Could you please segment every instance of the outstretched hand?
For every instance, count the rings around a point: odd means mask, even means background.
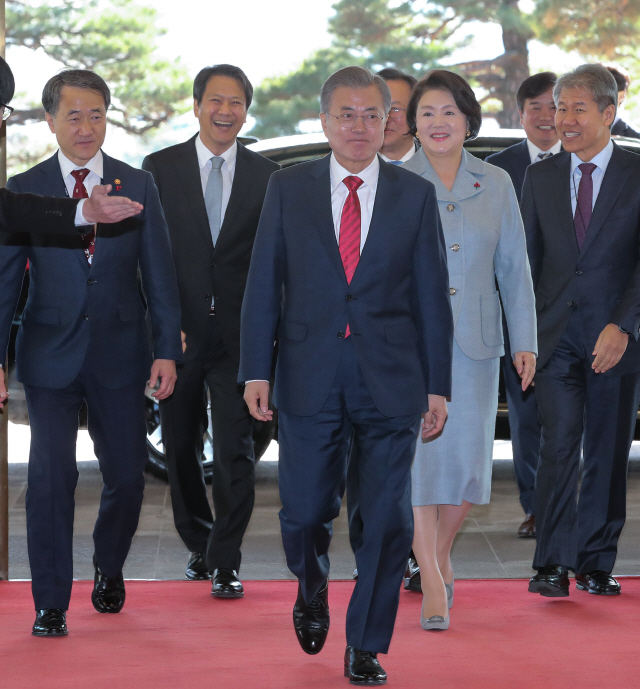
[[[139,214],[143,209],[142,204],[133,201],[125,197],[108,195],[112,188],[110,184],[105,185],[96,185],[92,190],[91,196],[85,202],[82,209],[82,214],[87,222],[91,224],[98,223],[112,223],[119,222],[129,217]]]

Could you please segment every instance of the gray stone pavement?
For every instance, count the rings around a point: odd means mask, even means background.
[[[494,461],[494,480],[491,504],[473,508],[454,545],[453,558],[456,578],[525,578],[530,576],[534,542],[517,538],[515,532],[523,516],[518,501],[512,466],[509,461]],[[145,496],[140,523],[125,569],[125,577],[144,579],[182,579],[188,555],[174,528],[168,486],[160,480],[147,475]],[[280,539],[278,518],[277,463],[258,464],[258,478],[255,510],[244,543],[241,579],[285,579],[291,576],[287,569]],[[93,550],[91,533],[97,514],[101,483],[96,461],[79,461],[80,477],[76,494],[76,509],[74,543],[74,576],[80,579],[90,579],[94,576],[91,561]],[[26,463],[14,463],[9,466],[10,488],[10,579],[26,579],[30,577],[27,554],[24,503],[26,487]],[[616,574],[640,575],[640,471],[630,473],[627,522],[621,539]],[[334,537],[331,550],[332,578],[350,578],[354,567],[354,560],[348,541],[345,506],[334,524]]]

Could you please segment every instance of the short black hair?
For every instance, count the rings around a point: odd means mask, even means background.
[[[45,112],[53,117],[57,114],[59,107],[62,89],[66,86],[94,91],[102,96],[105,104],[105,110],[108,110],[111,102],[111,97],[110,90],[104,79],[92,71],[88,70],[64,70],[48,80],[43,90],[42,97],[42,101]]]
[[[193,97],[200,107],[208,83],[211,78],[215,76],[223,76],[235,79],[242,86],[245,96],[247,111],[251,104],[253,93],[253,87],[243,70],[236,66],[228,64],[219,64],[204,68],[198,73],[194,81],[193,88]]]
[[[15,80],[11,69],[4,59],[0,56],[0,103],[7,106],[12,99],[15,91]]]
[[[383,78],[386,82],[391,81],[405,81],[412,91],[418,82],[416,78],[409,74],[395,68],[385,68],[377,72],[377,75]]]
[[[414,89],[407,107],[406,115],[410,133],[415,136],[417,132],[416,117],[418,105],[425,92],[432,90],[438,90],[447,91],[451,93],[459,110],[466,116],[469,134],[465,140],[474,139],[478,135],[482,121],[482,114],[481,107],[472,89],[466,80],[457,74],[448,70],[438,69],[429,72],[420,80]]]
[[[549,71],[543,72],[530,76],[521,83],[516,93],[517,108],[521,114],[523,112],[526,99],[533,99],[540,96],[550,89],[553,89],[558,77],[555,73]]]
[[[619,66],[609,65],[604,65],[608,71],[612,74],[617,84],[618,92],[623,91],[627,91],[629,87],[630,83],[630,77],[627,71],[623,68]]]

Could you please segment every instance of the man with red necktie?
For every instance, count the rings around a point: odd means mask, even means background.
[[[640,195],[638,191],[640,157],[618,147],[611,139],[610,129],[616,115],[617,87],[613,76],[602,66],[589,63],[559,78],[552,93],[557,107],[555,123],[564,151],[527,169],[523,187],[522,210],[536,298],[539,354],[535,389],[542,429],[541,451],[535,490],[537,540],[533,566],[538,572],[529,582],[529,591],[549,597],[569,596],[569,570],[575,572],[576,589],[599,595],[618,595],[622,589],[612,573],[616,558],[618,539],[625,521],[627,466],[640,398],[640,259]]]
[[[273,342],[280,341],[273,399],[279,411],[281,529],[288,565],[300,582],[292,620],[302,650],[313,655],[322,649],[329,627],[328,584],[331,523],[340,511],[350,438],[358,450],[353,480],[358,480],[363,534],[355,553],[359,576],[349,605],[344,672],[353,684],[385,684],[387,677],[376,656],[389,651],[403,575],[412,540],[412,516],[409,491],[410,469],[421,424],[423,439],[438,434],[444,425],[451,375],[452,323],[444,242],[433,184],[378,158],[392,97],[384,80],[359,67],[347,67],[330,76],[321,89],[321,122],[333,152],[327,157],[272,174],[257,233],[242,310],[240,380],[246,383],[245,399],[255,419],[271,418],[268,401]]]

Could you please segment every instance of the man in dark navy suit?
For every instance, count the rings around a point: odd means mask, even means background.
[[[621,118],[620,113],[627,96],[630,83],[630,77],[626,70],[619,66],[608,65],[606,67],[615,79],[618,90],[618,108],[614,122],[611,128],[611,135],[640,139],[640,132],[637,131]]]
[[[16,344],[17,377],[24,385],[31,426],[31,443],[26,504],[28,545],[36,618],[33,635],[56,636],[67,634],[65,612],[69,603],[73,576],[72,547],[74,494],[77,478],[75,451],[79,410],[84,400],[88,408],[88,426],[105,483],[94,533],[95,582],[91,600],[99,612],[118,613],[125,602],[122,568],[138,522],[144,487],[143,469],[147,460],[144,402],[145,383],[157,388],[156,399],[169,396],[176,380],[175,361],[181,358],[179,299],[166,224],[152,176],[102,154],[110,95],[106,82],[92,72],[71,69],[48,80],[42,96],[46,119],[61,148],[52,158],[9,180],[11,190],[80,198],[88,196],[93,185],[107,183],[144,206],[143,214],[112,225],[100,225],[86,236],[5,235],[0,243],[0,351],[5,352],[27,260],[30,264],[30,290]],[[139,270],[152,325],[154,362],[149,355],[144,309],[138,290]]]
[[[553,99],[553,86],[557,78],[553,72],[544,72],[529,77],[522,82],[516,94],[516,98],[522,125],[526,135],[526,139],[488,157],[487,162],[502,168],[510,175],[517,197],[520,202],[525,173],[529,165],[550,157],[560,151],[561,145],[555,126],[555,105]],[[505,355],[500,359],[506,391],[513,451],[514,468],[520,496],[520,502],[525,514],[525,519],[519,527],[517,533],[520,538],[533,538],[536,534],[534,497],[535,482],[540,450],[540,424],[533,387],[523,392],[520,378],[513,366],[506,320],[502,319],[505,342]]]
[[[533,566],[538,572],[530,581],[529,591],[552,597],[569,595],[568,570],[575,571],[576,588],[597,595],[619,595],[621,586],[612,575],[619,537],[626,517],[626,480],[629,455],[640,397],[640,194],[638,190],[640,156],[623,150],[611,141],[610,129],[616,114],[617,86],[611,74],[602,65],[584,65],[558,79],[553,92],[557,107],[556,124],[565,151],[528,168],[523,191],[522,210],[536,298],[539,350],[536,393],[542,427],[541,455],[535,490],[537,537]],[[579,482],[581,449],[584,462]]]
[[[410,469],[423,415],[422,438],[435,436],[444,425],[451,378],[452,323],[444,242],[433,184],[378,157],[392,96],[384,80],[359,67],[347,67],[328,78],[321,90],[321,121],[333,153],[326,157],[272,174],[257,232],[242,310],[240,380],[246,382],[245,399],[255,419],[271,418],[267,400],[276,327],[279,346],[273,399],[279,411],[281,526],[288,566],[300,582],[293,613],[296,636],[305,653],[320,652],[329,628],[328,585],[331,523],[340,510],[350,438],[356,447],[357,472],[351,472],[351,480],[358,478],[363,535],[355,554],[359,575],[347,613],[347,645],[343,671],[353,684],[383,684],[387,680],[376,654],[388,652],[398,606],[400,586],[412,540],[413,523],[410,499]]]

